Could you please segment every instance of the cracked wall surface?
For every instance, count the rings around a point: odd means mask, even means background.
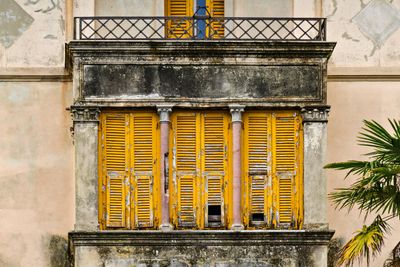
[[[0,74],[14,73],[17,72],[22,74],[32,70],[25,70],[29,68],[53,69],[47,71],[54,72],[54,68],[58,68],[62,71],[64,64],[64,44],[66,41],[66,4],[65,0],[2,0],[0,6],[0,47]]]
[[[338,0],[323,0],[322,11],[322,16],[327,17],[328,21],[328,40],[337,42],[338,43],[334,53],[330,61],[330,66],[339,68],[343,67],[364,68],[386,68],[390,67],[395,68],[399,68],[400,52],[397,48],[400,41],[400,1],[396,0],[373,0],[369,1],[363,0],[354,1]]]

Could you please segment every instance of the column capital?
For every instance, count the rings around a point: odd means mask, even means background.
[[[100,109],[97,107],[80,107],[74,106],[70,108],[71,114],[74,124],[77,123],[84,123],[91,122],[98,123],[99,121]]]
[[[236,104],[233,104],[229,105],[231,116],[232,114],[232,122],[242,122],[242,118],[241,116],[244,111],[245,106],[243,105]]]
[[[328,120],[328,115],[330,110],[328,106],[324,106],[326,107],[305,107],[301,109],[301,113],[303,120],[303,122],[327,122]]]
[[[172,107],[175,105],[170,105],[166,104],[164,105],[157,105],[157,111],[160,117],[160,122],[170,122],[170,120],[169,115],[171,111],[172,113]]]

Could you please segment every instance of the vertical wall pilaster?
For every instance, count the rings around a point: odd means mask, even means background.
[[[173,226],[170,222],[169,205],[169,201],[168,170],[169,172],[168,165],[169,141],[170,119],[170,113],[172,110],[172,105],[160,105],[156,107],[159,114],[160,122],[160,149],[161,163],[160,169],[161,205],[161,219],[160,230],[166,231],[173,230]]]
[[[327,209],[327,203],[326,176],[323,167],[326,162],[327,130],[327,125],[329,109],[328,107],[313,108],[306,108],[302,109],[304,140],[304,228],[316,229],[321,228],[328,228]]]
[[[233,197],[233,210],[231,230],[243,230],[244,228],[242,220],[241,203],[242,203],[241,198],[242,194],[241,193],[242,189],[241,188],[242,165],[241,154],[242,154],[241,147],[242,121],[242,113],[244,110],[244,105],[229,105],[230,110],[232,117],[232,165],[233,177],[232,181]]]
[[[75,207],[76,213],[75,226],[75,230],[86,230],[86,231],[99,229],[98,217],[98,127],[100,110],[98,108],[72,107],[71,109],[74,127],[75,161],[75,180],[76,200]]]

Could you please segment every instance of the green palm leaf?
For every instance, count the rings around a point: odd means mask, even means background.
[[[349,209],[356,207],[367,215],[371,213],[385,214],[389,215],[383,220],[379,214],[372,224],[361,229],[356,234],[341,250],[339,264],[352,265],[355,260],[364,257],[367,259],[367,264],[369,264],[370,258],[380,252],[383,242],[384,234],[388,232],[388,227],[387,220],[394,218],[400,219],[400,122],[395,120],[388,120],[394,133],[389,133],[385,128],[375,121],[364,121],[364,126],[358,140],[360,145],[372,148],[373,150],[365,155],[370,159],[366,161],[362,161],[352,160],[344,162],[332,163],[325,166],[326,169],[347,170],[346,179],[350,174],[357,177],[354,183],[347,188],[341,188],[337,189],[332,193],[329,196],[338,209],[348,208]]]

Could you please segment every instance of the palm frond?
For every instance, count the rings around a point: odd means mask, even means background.
[[[375,121],[364,121],[364,127],[362,128],[364,132],[360,133],[359,139],[359,145],[376,148],[372,152],[365,154],[370,156],[376,160],[383,161],[387,161],[400,163],[400,122],[393,120],[388,120],[394,132],[392,136],[385,128]]]
[[[363,211],[367,214],[374,212],[389,213],[400,218],[400,192],[394,182],[388,184],[386,180],[382,180],[380,176],[370,176],[370,179],[362,179],[357,181],[348,188],[342,188],[336,189],[333,193],[329,194],[329,197],[334,203],[339,210],[345,208],[352,209],[355,205],[361,211]]]
[[[347,170],[349,170],[348,171],[345,177],[347,177],[352,174],[355,175],[366,175],[369,171],[370,173],[371,169],[377,167],[375,162],[363,161],[352,160],[345,162],[341,162],[331,163],[324,166],[325,170],[326,169]]]
[[[369,267],[370,257],[374,257],[380,252],[382,247],[384,243],[384,234],[389,232],[390,228],[386,221],[385,221],[378,215],[372,223],[368,226],[364,225],[362,229],[356,232],[356,235],[348,242],[345,245],[339,252],[338,264],[341,265],[352,266],[355,260],[361,261],[364,256]]]
[[[356,259],[360,260],[365,257],[369,266],[370,257],[379,253],[384,241],[384,234],[387,234],[389,227],[386,221],[392,218],[400,218],[400,121],[394,120],[388,120],[394,133],[390,133],[385,128],[375,121],[368,121],[364,120],[364,125],[358,139],[360,145],[372,148],[374,149],[365,155],[369,156],[369,161],[359,161],[353,160],[328,164],[323,168],[341,170],[347,170],[346,178],[350,175],[358,176],[356,181],[350,187],[337,189],[328,196],[335,204],[338,209],[348,208],[351,209],[356,206],[361,212],[365,212],[366,216],[372,212],[388,216],[383,220],[379,214],[371,225],[363,227],[340,251],[339,264],[352,265]]]

